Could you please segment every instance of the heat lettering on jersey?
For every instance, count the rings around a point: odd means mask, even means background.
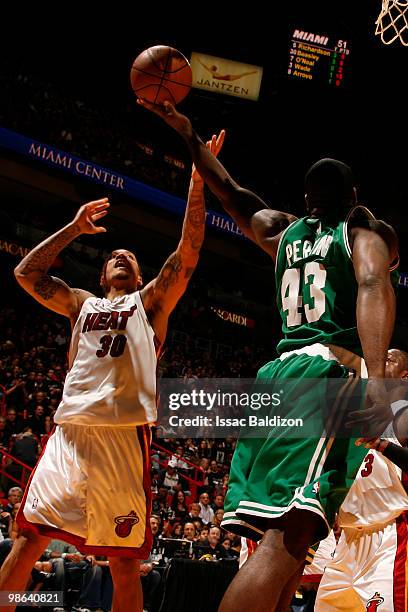
[[[82,333],[93,331],[120,330],[125,330],[127,325],[128,320],[134,313],[138,306],[134,305],[130,310],[109,312],[99,312],[87,313],[82,328]]]

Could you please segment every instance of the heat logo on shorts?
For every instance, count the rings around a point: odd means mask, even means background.
[[[115,532],[118,537],[124,538],[129,536],[131,532],[133,526],[139,523],[139,518],[136,513],[133,509],[128,515],[124,515],[118,516],[114,518],[116,525]]]
[[[368,600],[366,604],[366,608],[367,612],[376,612],[379,606],[383,603],[384,603],[384,598],[379,594],[381,593],[376,592],[373,597],[372,597]]]

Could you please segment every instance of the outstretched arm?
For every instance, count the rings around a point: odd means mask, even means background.
[[[163,106],[151,104],[139,98],[138,103],[159,115],[164,121],[181,135],[186,142],[198,171],[210,189],[218,198],[226,211],[234,220],[246,236],[256,243],[274,258],[280,233],[289,223],[296,219],[287,213],[271,210],[265,202],[253,192],[238,185],[223,166],[206,146],[198,135],[193,129],[189,119],[177,111],[169,102],[165,102]]]
[[[369,379],[367,383],[366,397],[368,406],[364,409],[350,413],[349,426],[360,425],[364,437],[380,436],[393,417],[387,392],[384,383],[386,358],[395,322],[395,294],[391,283],[389,270],[395,245],[385,239],[376,231],[359,227],[353,229],[351,235],[353,243],[352,248],[353,262],[358,288],[356,311],[357,326]]]
[[[394,256],[395,245],[374,229],[356,228],[352,230],[353,247],[352,245],[353,262],[358,286],[357,308],[356,313],[358,330],[369,377],[384,378],[386,358],[395,322],[395,294],[391,283],[389,270],[390,264]]]
[[[161,343],[164,342],[167,330],[168,317],[185,291],[189,281],[198,263],[199,253],[204,240],[205,224],[204,182],[197,170],[193,165],[186,209],[184,218],[181,238],[177,248],[169,257],[156,278],[152,281],[141,291],[141,295],[147,315]],[[216,155],[222,146],[225,134],[221,132],[218,139],[214,136],[207,145]]]
[[[80,208],[73,221],[39,244],[19,263],[14,272],[17,282],[34,298],[49,309],[72,319],[76,317],[84,300],[92,294],[79,289],[72,289],[60,279],[49,275],[48,271],[58,254],[77,237],[84,233],[93,234],[107,231],[102,227],[93,224],[106,215],[109,204],[107,197],[99,200],[87,203]]]

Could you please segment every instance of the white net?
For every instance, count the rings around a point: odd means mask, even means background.
[[[376,22],[376,29],[375,34],[379,35],[384,44],[389,45],[399,38],[401,42],[404,46],[408,46],[408,0],[382,0],[382,10]]]

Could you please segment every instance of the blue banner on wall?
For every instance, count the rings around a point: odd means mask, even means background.
[[[157,207],[180,215],[184,215],[186,200],[174,196],[136,180],[75,156],[71,154],[29,138],[10,130],[0,127],[0,146],[37,160],[47,165],[91,181],[104,187],[118,191]],[[242,232],[230,217],[213,211],[206,211],[206,224],[219,231],[243,238]]]

